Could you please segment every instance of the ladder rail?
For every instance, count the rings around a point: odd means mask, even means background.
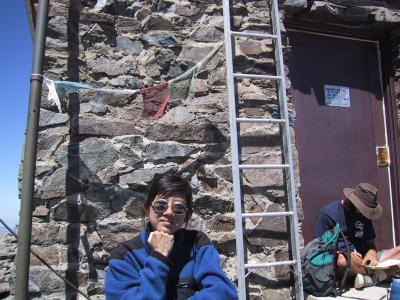
[[[288,111],[284,68],[283,61],[279,11],[277,0],[270,0],[271,23],[273,30],[273,34],[257,33],[242,33],[231,30],[231,19],[230,0],[223,0],[223,9],[224,15],[227,81],[229,104],[230,127],[233,191],[235,210],[236,252],[237,273],[239,290],[239,299],[246,300],[246,268],[262,268],[289,265],[293,266],[295,275],[295,281],[296,299],[304,300],[301,270],[297,213],[294,176],[290,132],[289,115]],[[274,262],[250,264],[245,264],[244,227],[243,223],[246,218],[257,217],[275,217],[284,216],[289,217],[293,260],[284,262]],[[276,169],[279,168],[285,170],[287,197],[289,212],[242,213],[241,174],[241,169]],[[242,122],[249,123],[281,123],[283,153],[284,162],[280,165],[241,165],[239,160],[238,123]],[[237,118],[236,107],[235,80],[241,78],[272,80],[276,81],[277,86],[281,119],[265,119]],[[236,36],[260,38],[271,38],[274,42],[276,75],[243,74],[234,72],[233,66],[234,50],[234,40]]]
[[[275,41],[275,61],[277,65],[277,75],[282,76],[283,80],[278,81],[279,89],[279,98],[281,114],[281,118],[285,120],[285,128],[283,131],[283,145],[285,156],[284,158],[289,165],[288,174],[286,172],[286,183],[289,210],[293,212],[293,218],[290,218],[290,222],[291,242],[293,259],[296,261],[295,268],[295,280],[296,298],[302,300],[304,299],[300,254],[299,235],[299,228],[297,216],[297,210],[295,190],[294,175],[290,130],[288,106],[287,103],[286,87],[283,56],[282,49],[282,45],[279,10],[278,5],[278,0],[271,0],[272,6],[272,22],[273,34],[278,37]]]
[[[235,218],[236,246],[237,251],[236,255],[237,273],[239,290],[238,295],[240,300],[246,300],[246,288],[244,261],[243,225],[243,219],[241,218],[242,210],[241,196],[240,177],[237,132],[236,111],[235,84],[233,70],[233,50],[232,43],[233,37],[231,34],[231,27],[230,0],[223,0],[224,25],[227,75],[227,83],[229,103],[230,127],[230,139],[231,145],[233,189],[234,202]]]

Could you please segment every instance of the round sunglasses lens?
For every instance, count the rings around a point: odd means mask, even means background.
[[[158,202],[154,202],[152,206],[155,211],[159,213],[161,213],[167,210],[168,207],[168,203],[163,201],[156,201]]]
[[[180,215],[186,213],[187,209],[185,205],[181,204],[176,204],[173,206],[173,210],[175,214],[179,214]]]

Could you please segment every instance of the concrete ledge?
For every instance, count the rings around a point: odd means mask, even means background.
[[[336,297],[318,297],[311,295],[309,295],[304,299],[309,300],[346,300],[350,299],[367,300],[384,300],[389,299],[390,285],[389,283],[387,284],[381,284],[378,286],[370,287],[359,290],[352,288],[340,296]]]

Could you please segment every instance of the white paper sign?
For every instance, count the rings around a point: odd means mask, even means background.
[[[324,85],[325,100],[325,104],[328,106],[346,107],[350,107],[350,96],[349,87],[338,86],[328,85]]]

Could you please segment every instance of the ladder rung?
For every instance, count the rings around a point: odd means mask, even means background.
[[[281,80],[282,77],[281,76],[271,75],[267,75],[251,74],[235,73],[233,74],[234,78],[243,78],[254,79],[271,80]]]
[[[275,119],[269,118],[271,119],[252,118],[236,118],[237,123],[238,122],[249,123],[283,123],[286,121],[283,119]]]
[[[282,164],[262,165],[257,165],[253,164],[249,165],[241,165],[240,163],[239,168],[240,169],[282,169],[289,168],[289,164]]]
[[[263,263],[249,264],[245,264],[244,267],[248,269],[251,268],[267,268],[272,267],[285,266],[294,265],[296,264],[296,260],[292,260],[290,261],[283,261],[277,262]]]
[[[231,31],[231,35],[234,36],[251,37],[255,38],[268,39],[277,39],[277,36],[275,35],[263,33],[245,32],[243,32]]]
[[[293,212],[292,211],[288,211],[286,212],[272,212],[254,213],[242,213],[242,218],[263,217],[268,217],[285,216],[292,216],[293,214]]]

